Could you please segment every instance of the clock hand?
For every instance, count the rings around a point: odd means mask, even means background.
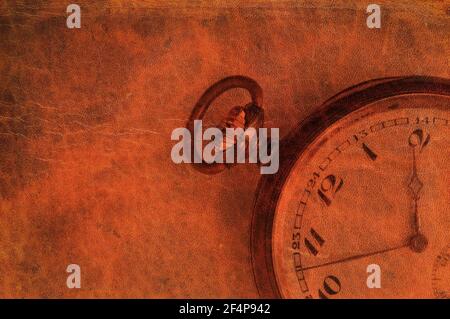
[[[412,133],[409,139],[409,145],[412,149],[413,161],[412,170],[412,174],[410,182],[408,185],[412,193],[412,197],[414,202],[414,235],[409,239],[409,243],[394,247],[368,253],[351,256],[334,261],[312,266],[304,267],[301,269],[307,270],[321,267],[350,261],[384,253],[403,248],[408,247],[415,252],[421,253],[427,246],[428,242],[427,238],[421,233],[421,221],[418,206],[418,202],[420,198],[420,193],[423,187],[423,183],[419,178],[417,171],[416,150],[417,146],[425,147],[428,143],[430,138],[429,134],[423,142],[423,131],[419,129]]]
[[[410,246],[409,242],[408,244],[405,244],[398,246],[385,249],[371,252],[368,253],[355,255],[337,260],[316,265],[304,267],[302,267],[302,270],[308,270],[326,266],[331,265],[347,262],[367,257],[377,255],[396,250]]]
[[[417,172],[416,155],[415,148],[413,148],[413,163],[412,176],[410,182],[408,186],[412,193],[412,197],[414,202],[414,221],[415,233],[418,234],[420,233],[420,217],[418,211],[418,202],[420,198],[420,194],[422,187],[423,189],[423,184],[419,178]]]
[[[421,233],[421,221],[418,206],[418,202],[420,198],[420,193],[423,187],[423,183],[419,178],[417,171],[416,150],[417,146],[425,147],[429,141],[429,134],[423,142],[423,131],[418,129],[412,133],[409,139],[409,145],[413,150],[413,157],[412,174],[410,182],[408,185],[412,193],[412,197],[414,202],[414,235],[409,239],[409,243],[394,247],[368,253],[356,255],[325,263],[312,266],[304,267],[301,269],[307,270],[354,260],[376,255],[407,247],[414,251],[420,253],[426,249],[428,242],[427,238]]]
[[[412,194],[412,198],[414,202],[414,227],[415,233],[410,239],[410,249],[418,253],[424,251],[427,246],[428,242],[427,238],[422,234],[421,229],[421,221],[419,212],[418,207],[418,202],[420,198],[420,193],[423,187],[423,184],[419,177],[417,173],[416,152],[416,147],[419,146],[424,147],[428,144],[429,140],[429,134],[423,143],[423,131],[419,129],[414,131],[411,135],[409,139],[409,145],[412,149],[413,160],[412,171],[412,175],[408,186]]]

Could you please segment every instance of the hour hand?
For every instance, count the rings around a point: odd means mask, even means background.
[[[412,156],[413,160],[412,167],[412,173],[410,181],[407,187],[411,190],[412,197],[414,204],[414,214],[413,218],[414,222],[414,235],[410,239],[410,249],[416,252],[420,252],[424,251],[427,246],[428,241],[421,231],[421,221],[418,206],[421,191],[424,185],[420,179],[417,172],[417,168],[416,153],[418,149],[422,150],[430,141],[430,135],[424,136],[424,132],[420,129],[417,129],[410,135],[409,140],[409,145],[412,149]]]

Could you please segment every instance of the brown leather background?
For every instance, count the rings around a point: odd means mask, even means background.
[[[5,0],[0,8],[0,297],[257,297],[249,255],[249,234],[254,194],[260,176],[258,167],[245,164],[215,176],[202,175],[187,165],[174,165],[170,158],[172,129],[184,126],[197,99],[210,84],[226,76],[240,74],[252,77],[262,86],[265,94],[266,126],[279,128],[282,136],[329,97],[347,87],[372,78],[417,74],[449,77],[450,49],[450,3],[446,1],[376,1],[382,8],[382,29],[368,29],[366,25],[366,3],[358,1],[227,2],[79,1],[82,11],[82,29],[66,29],[66,7],[70,1],[13,1]],[[218,122],[230,107],[248,100],[243,91],[224,95],[215,105],[210,123]],[[80,264],[82,273],[82,289],[67,290],[65,269],[69,263]]]

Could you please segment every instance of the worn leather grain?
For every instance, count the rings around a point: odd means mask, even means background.
[[[279,127],[282,136],[325,100],[345,88],[372,78],[417,74],[449,77],[450,49],[450,3],[446,1],[377,1],[382,7],[382,28],[370,30],[366,25],[365,4],[354,1],[231,2],[133,1],[77,1],[82,10],[82,29],[67,29],[66,1],[10,1],[0,3],[0,297],[257,297],[250,260],[249,237],[253,201],[259,176],[258,166],[241,165],[217,175],[204,175],[186,165],[175,165],[170,159],[172,129],[184,126],[196,101],[209,85],[226,76],[240,74],[254,78],[263,88],[267,127]],[[245,104],[249,98],[238,89],[216,101],[209,121],[217,124],[232,106]],[[80,264],[82,272],[82,289],[66,288],[66,266],[71,263]]]

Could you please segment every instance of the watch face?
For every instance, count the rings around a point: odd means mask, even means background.
[[[280,296],[286,298],[428,298],[448,296],[448,280],[450,273],[448,266],[448,232],[450,228],[450,194],[449,190],[450,168],[448,161],[450,157],[450,97],[441,95],[429,94],[408,94],[378,100],[353,111],[327,127],[301,152],[281,188],[274,214],[272,231],[270,237],[274,277]]]

